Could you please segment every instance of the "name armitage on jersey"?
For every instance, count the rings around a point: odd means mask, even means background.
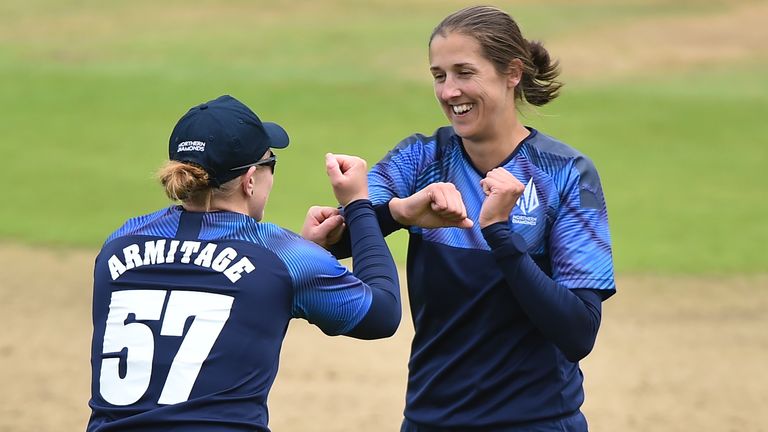
[[[131,244],[122,249],[122,260],[115,254],[108,259],[108,264],[112,280],[117,280],[125,271],[148,265],[175,263],[177,253],[182,254],[179,263],[193,265],[211,269],[223,274],[233,283],[238,281],[242,276],[242,272],[249,273],[256,268],[246,256],[236,261],[239,252],[229,246],[219,251],[216,243],[208,243],[201,249],[202,242],[196,241],[186,241],[172,240],[166,243],[166,239],[148,241],[141,243]]]

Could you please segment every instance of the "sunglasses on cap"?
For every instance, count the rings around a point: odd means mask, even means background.
[[[275,154],[271,152],[271,156],[265,159],[260,160],[256,162],[249,164],[229,169],[232,171],[236,171],[246,169],[252,166],[266,166],[270,168],[272,175],[275,172],[276,160],[277,159]]]

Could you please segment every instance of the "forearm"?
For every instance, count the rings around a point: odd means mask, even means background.
[[[372,301],[370,307],[363,320],[347,335],[363,339],[372,339],[391,336],[396,330],[399,324],[401,315],[401,305],[399,283],[397,268],[381,232],[376,213],[369,200],[358,200],[346,206],[345,211],[349,244],[353,261],[354,275],[372,289]]]
[[[404,226],[394,220],[389,207],[389,203],[384,203],[373,206],[377,221],[383,236],[386,236]],[[343,259],[352,256],[350,233],[348,228],[343,234],[339,242],[328,247],[328,249],[336,258]]]
[[[575,362],[585,357],[591,350],[596,339],[601,317],[600,295],[592,290],[572,290],[557,284],[538,267],[527,252],[524,239],[518,234],[511,232],[506,223],[496,223],[484,228],[482,232],[515,297],[529,318],[545,337],[554,343],[565,355],[571,361]]]

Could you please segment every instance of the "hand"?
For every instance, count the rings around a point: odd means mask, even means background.
[[[408,226],[418,226],[424,228],[453,227],[468,228],[473,226],[472,220],[468,219],[466,210],[460,193],[452,183],[434,183],[405,199],[393,198],[389,204],[390,210],[394,219],[401,224]]]
[[[479,222],[481,229],[497,222],[508,222],[510,214],[520,196],[524,193],[525,186],[506,169],[500,167],[489,171],[485,178],[480,182],[486,197],[482,205],[479,217]]]
[[[340,240],[346,226],[344,222],[344,218],[340,214],[338,209],[331,207],[326,207],[314,206],[309,209],[303,226],[301,230],[301,236],[306,239],[311,241],[326,249]]]
[[[367,175],[367,166],[366,161],[358,157],[345,155],[336,155],[328,153],[325,160],[327,173],[330,179],[334,194],[341,205],[344,206],[356,200],[368,198]]]

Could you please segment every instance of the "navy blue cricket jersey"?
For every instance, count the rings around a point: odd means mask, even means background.
[[[267,395],[277,373],[280,349],[290,318],[305,318],[329,335],[350,334],[356,337],[382,337],[394,332],[399,322],[400,307],[396,268],[381,235],[369,200],[355,202],[345,208],[351,231],[358,231],[355,262],[368,275],[352,274],[324,249],[274,224],[260,223],[246,215],[230,212],[191,213],[177,206],[132,219],[110,236],[96,259],[94,272],[91,416],[87,431],[268,431]],[[377,311],[373,320],[366,316],[373,310]]]
[[[410,359],[405,415],[411,422],[434,427],[482,428],[497,429],[549,419],[563,418],[578,412],[583,400],[582,375],[577,362],[569,361],[564,353],[536,327],[509,287],[516,282],[506,279],[477,222],[485,195],[480,184],[484,175],[473,166],[459,138],[450,127],[439,128],[434,136],[413,135],[405,139],[371,170],[369,177],[371,200],[378,205],[384,204],[394,197],[406,198],[434,182],[451,182],[460,191],[470,219],[476,222],[472,229],[452,228],[429,229],[410,227],[407,269],[410,304],[415,330]],[[615,292],[612,256],[605,203],[599,177],[591,161],[570,147],[533,129],[530,134],[501,165],[527,186],[508,220],[509,229],[524,239],[527,251],[541,270],[564,289],[595,289],[604,299]]]

